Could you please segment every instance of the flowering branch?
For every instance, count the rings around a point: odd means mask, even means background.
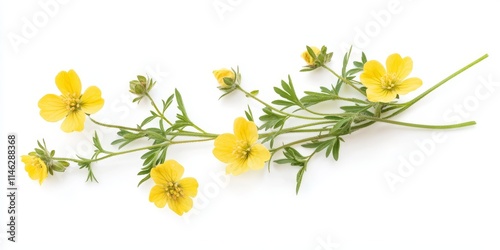
[[[90,116],[103,108],[104,100],[98,87],[92,86],[82,93],[80,79],[74,70],[62,71],[56,76],[56,85],[62,95],[49,94],[42,97],[38,104],[42,118],[50,122],[62,120],[61,129],[65,132],[83,131],[86,116],[95,124],[104,128],[117,130],[117,139],[110,144],[117,149],[109,150],[104,148],[96,132],[93,137],[94,154],[89,157],[78,156],[74,158],[57,157],[54,150],[48,150],[44,140],[33,151],[21,157],[29,176],[40,183],[55,172],[64,172],[71,161],[88,171],[87,181],[98,181],[92,170],[92,164],[108,158],[142,151],[143,166],[137,174],[142,177],[138,186],[152,178],[154,184],[148,199],[160,208],[167,206],[181,216],[193,207],[192,198],[197,195],[198,182],[192,177],[182,178],[184,167],[176,161],[167,157],[169,147],[179,144],[213,142],[212,152],[217,159],[226,165],[226,174],[239,175],[251,170],[261,170],[266,163],[287,164],[298,167],[295,192],[298,193],[310,160],[321,152],[337,161],[339,157],[341,144],[345,142],[344,138],[354,132],[379,122],[400,126],[425,129],[454,129],[475,125],[475,121],[454,124],[436,125],[403,122],[391,119],[409,108],[442,85],[461,73],[485,59],[488,55],[482,56],[439,82],[408,102],[398,103],[399,98],[423,85],[422,79],[414,77],[409,78],[414,63],[410,57],[402,57],[398,54],[389,54],[385,66],[375,60],[368,60],[363,52],[359,61],[351,61],[351,49],[344,55],[341,70],[336,72],[328,65],[334,55],[324,46],[320,48],[307,46],[301,57],[307,62],[301,72],[323,69],[331,73],[336,80],[336,85],[321,86],[319,91],[305,91],[301,97],[296,91],[290,75],[273,89],[278,98],[269,102],[258,97],[258,91],[247,91],[242,86],[242,78],[239,69],[221,69],[212,71],[223,97],[237,90],[261,105],[262,115],[255,119],[250,106],[244,113],[246,118],[239,117],[234,120],[232,133],[211,133],[194,123],[189,116],[180,92],[176,90],[158,104],[150,94],[157,82],[153,79],[140,75],[129,83],[129,91],[135,95],[133,102],[139,102],[145,98],[151,105],[150,115],[146,117],[134,127],[103,123]],[[333,102],[337,111],[312,109],[322,102]],[[358,91],[355,96],[342,96],[343,85]],[[136,141],[147,144],[137,147],[130,147]],[[283,158],[272,160],[277,153],[283,153]],[[286,134],[293,134],[295,139],[281,138]],[[279,145],[274,144],[279,137],[281,141]]]

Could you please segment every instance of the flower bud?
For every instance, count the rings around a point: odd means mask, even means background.
[[[314,55],[311,55],[308,50],[304,51],[301,56],[306,62],[307,64],[311,66],[315,64],[315,60],[317,57],[321,52],[322,51],[318,48],[314,46],[311,46],[310,48],[314,53]]]
[[[214,76],[217,80],[220,86],[220,88],[224,89],[229,88],[233,85],[234,85],[236,77],[234,71],[224,68],[221,69],[212,71]]]
[[[319,48],[312,46],[306,46],[307,50],[302,53],[301,57],[305,60],[307,64],[301,71],[310,71],[322,66],[323,66],[327,63],[330,62],[333,55],[333,53],[329,53],[328,54],[326,46],[322,46],[320,50]]]
[[[152,88],[156,83],[157,82],[152,80],[154,79],[143,77],[145,76],[138,75],[136,80],[134,80],[130,81],[129,87],[130,87],[129,91],[134,94],[139,95],[132,101],[135,102],[140,102],[141,99],[146,95],[147,95]]]

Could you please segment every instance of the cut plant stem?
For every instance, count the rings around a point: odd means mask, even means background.
[[[480,62],[488,57],[488,54],[484,54],[484,55],[465,66],[447,77],[430,88],[410,101],[402,104],[397,105],[402,107],[402,108],[389,115],[383,118],[390,118],[404,111],[413,105],[421,99],[442,85],[461,73]]]

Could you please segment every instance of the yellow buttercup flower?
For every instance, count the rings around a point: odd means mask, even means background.
[[[214,76],[217,80],[219,84],[222,88],[225,88],[230,87],[224,82],[224,78],[230,78],[234,83],[235,77],[234,71],[224,68],[221,69],[212,71]]]
[[[84,127],[85,114],[94,114],[102,108],[104,101],[101,97],[101,90],[95,86],[88,87],[82,95],[81,92],[81,83],[78,76],[74,70],[69,70],[68,72],[62,71],[57,75],[55,80],[57,88],[61,91],[61,95],[49,94],[45,95],[39,100],[38,105],[40,109],[40,114],[46,121],[55,122],[65,118],[60,128],[65,132],[82,131]]]
[[[23,155],[22,157],[21,155],[21,160],[25,165],[25,169],[28,173],[29,177],[33,180],[38,180],[40,185],[42,184],[42,183],[48,175],[48,171],[47,167],[45,163],[42,159],[37,156],[29,155]]]
[[[215,139],[213,153],[218,160],[228,164],[226,168],[226,173],[236,175],[243,173],[251,169],[257,170],[262,168],[266,161],[270,160],[270,151],[261,144],[257,144],[258,136],[258,132],[255,124],[239,116],[234,122],[234,134],[230,134],[228,133],[220,135]]]
[[[198,182],[194,178],[190,177],[181,179],[184,172],[184,167],[174,160],[167,160],[166,162],[157,166],[151,170],[150,175],[156,185],[150,190],[149,201],[154,203],[157,207],[162,208],[168,203],[169,208],[179,215],[189,211],[193,206],[192,198],[197,195]]]
[[[308,65],[314,65],[315,61],[316,60],[312,57],[311,56],[307,50],[301,54],[301,57],[305,60]],[[318,56],[321,52],[322,51],[318,48],[314,46],[310,46],[311,50],[312,49],[316,56]]]
[[[386,63],[387,71],[380,62],[373,60],[369,61],[364,64],[363,72],[360,76],[361,83],[367,88],[366,92],[368,100],[372,102],[389,102],[395,99],[397,95],[403,95],[415,90],[422,85],[422,80],[419,78],[412,78],[404,79],[412,72],[413,63],[412,59],[409,57],[402,58],[399,54],[392,54],[387,58]]]

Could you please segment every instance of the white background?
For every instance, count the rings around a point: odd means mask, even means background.
[[[500,249],[500,174],[497,142],[500,138],[498,126],[499,89],[498,8],[495,1],[449,2],[397,0],[363,1],[228,1],[224,0],[170,1],[23,1],[3,0],[0,7],[1,57],[1,137],[6,141],[7,133],[14,132],[18,137],[19,156],[31,152],[41,138],[60,156],[91,155],[91,136],[96,128],[107,145],[116,138],[116,130],[100,128],[87,121],[85,132],[66,134],[59,129],[60,123],[47,123],[39,116],[37,102],[46,93],[58,93],[53,79],[59,71],[73,69],[79,74],[84,88],[93,85],[100,86],[106,103],[94,117],[105,122],[134,126],[148,114],[148,103],[132,104],[127,84],[138,74],[149,74],[159,81],[152,94],[156,100],[165,99],[177,88],[183,95],[190,117],[207,130],[217,133],[231,132],[233,120],[250,104],[256,116],[261,114],[259,104],[237,93],[221,100],[211,71],[218,68],[239,66],[243,76],[243,85],[247,90],[259,89],[261,98],[271,102],[275,96],[271,89],[290,74],[298,90],[317,90],[318,86],[332,83],[334,78],[326,72],[298,73],[303,63],[300,55],[307,45],[326,46],[335,53],[331,66],[338,70],[347,43],[354,44],[356,59],[361,49],[372,59],[383,61],[391,52],[413,57],[414,65],[412,75],[423,79],[423,87],[401,99],[409,99],[485,53],[491,55],[488,59],[452,80],[397,118],[402,121],[439,124],[476,120],[477,126],[442,133],[433,141],[433,131],[378,124],[346,137],[338,162],[318,156],[309,164],[299,196],[294,194],[296,167],[272,165],[270,174],[265,169],[227,178],[222,173],[225,167],[211,155],[212,142],[175,147],[168,154],[186,167],[185,176],[195,176],[201,185],[192,213],[179,217],[168,209],[159,209],[147,200],[152,180],[137,188],[140,153],[104,160],[93,167],[100,183],[85,183],[86,172],[72,164],[65,173],[51,176],[40,186],[29,178],[22,165],[18,165],[18,234],[16,243],[6,242],[7,203],[2,195],[0,238],[2,249],[85,249],[109,247],[152,247],[173,249]],[[392,189],[385,178],[390,173],[401,176],[398,169],[411,157],[416,163]],[[1,187],[6,188],[6,169],[2,168]],[[168,115],[174,118],[173,108]]]

